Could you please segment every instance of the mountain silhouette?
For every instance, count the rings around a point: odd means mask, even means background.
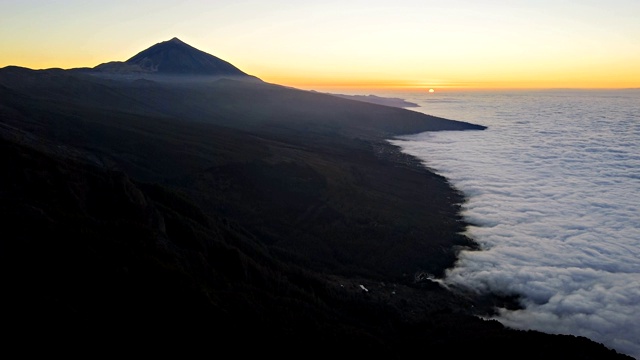
[[[96,66],[92,70],[105,73],[130,74],[184,75],[197,76],[247,77],[255,78],[242,71],[230,63],[210,54],[195,48],[174,37],[170,40],[158,43],[139,53],[124,62],[116,61],[106,63]]]
[[[480,295],[438,285],[437,279],[453,266],[461,249],[475,250],[479,246],[464,234],[466,225],[460,214],[465,197],[444,179],[387,141],[394,136],[428,131],[483,130],[484,126],[436,117],[418,112],[263,82],[228,63],[175,39],[156,44],[124,62],[105,63],[94,68],[34,70],[15,66],[0,68],[0,284],[0,314],[4,348],[41,353],[141,352],[146,355],[167,355],[170,350],[197,355],[232,353],[249,357],[276,355],[280,359],[344,357],[402,360],[421,354],[428,358],[553,359],[631,359],[586,338],[511,329],[487,318],[499,308],[518,306],[516,294]]]

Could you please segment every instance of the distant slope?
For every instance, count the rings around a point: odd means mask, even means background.
[[[419,107],[419,105],[415,103],[409,102],[401,98],[391,97],[384,97],[373,95],[356,95],[338,94],[330,93],[330,95],[336,96],[349,99],[372,103],[382,105],[404,108]]]
[[[117,79],[106,79],[88,74],[56,70],[44,70],[38,71],[15,67],[0,68],[0,84],[29,96],[45,101],[107,109],[142,114],[152,114],[179,117],[184,120],[204,122],[252,131],[270,131],[313,134],[320,133],[338,133],[357,138],[388,138],[395,135],[442,130],[482,130],[483,126],[431,116],[409,110],[345,99],[330,95],[299,90],[268,83],[215,78],[209,81],[191,81],[192,77],[174,78],[170,81],[135,80],[127,78]]]

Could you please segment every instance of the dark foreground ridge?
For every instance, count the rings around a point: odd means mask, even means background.
[[[237,355],[276,355],[282,358],[323,358],[336,355],[400,359],[419,354],[430,357],[488,356],[495,358],[617,359],[625,357],[586,338],[507,329],[497,322],[482,320],[475,315],[492,307],[484,301],[446,290],[428,279],[453,265],[458,249],[477,246],[461,234],[465,226],[458,213],[464,199],[441,177],[430,172],[386,141],[390,136],[426,131],[483,129],[476,125],[437,118],[402,109],[287,88],[250,79],[219,76],[194,82],[192,76],[167,82],[132,76],[100,76],[91,71],[0,68],[0,209],[4,233],[0,240],[3,293],[1,304],[5,345],[28,352],[97,353],[131,351],[148,355],[198,352],[218,356],[232,350]]]

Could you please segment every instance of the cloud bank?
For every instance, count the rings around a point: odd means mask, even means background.
[[[480,132],[456,132],[426,133],[390,140],[406,152],[423,160],[425,165],[445,176],[468,197],[462,213],[470,224],[467,234],[481,244],[483,251],[463,251],[456,267],[449,271],[444,282],[479,292],[493,292],[522,295],[524,310],[500,310],[496,320],[515,328],[584,336],[640,359],[640,198],[640,102],[637,94],[619,98],[594,98],[583,94],[560,97],[529,96],[492,98],[492,104],[498,104],[484,122],[490,129]]]

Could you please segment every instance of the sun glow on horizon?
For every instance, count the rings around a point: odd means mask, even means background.
[[[632,79],[626,80],[595,81],[591,80],[567,81],[554,80],[546,81],[489,81],[475,82],[453,81],[449,82],[443,81],[428,82],[428,85],[421,81],[385,80],[351,81],[343,79],[336,80],[296,78],[292,76],[282,77],[262,77],[258,74],[253,74],[268,82],[306,90],[321,90],[325,89],[340,90],[369,90],[376,89],[390,91],[426,91],[430,93],[441,91],[464,90],[470,91],[479,90],[522,90],[529,89],[533,90],[550,89],[623,89],[640,88],[640,78],[637,82]]]
[[[375,0],[366,4],[333,0],[313,4],[282,0],[267,5],[257,0],[225,1],[216,4],[188,3],[178,5],[168,0],[155,0],[150,11],[150,1],[131,3],[119,0],[101,5],[73,0],[54,4],[44,0],[31,0],[27,2],[0,2],[0,67],[12,65],[38,69],[88,67],[111,61],[123,61],[158,42],[176,37],[197,48],[229,62],[244,71],[268,82],[306,89],[336,88],[445,89],[640,88],[640,45],[636,35],[640,33],[640,2],[633,0],[614,0],[604,3],[565,3],[524,0],[516,5],[506,1],[479,4],[470,0],[454,0],[450,2],[401,0],[396,4]]]

